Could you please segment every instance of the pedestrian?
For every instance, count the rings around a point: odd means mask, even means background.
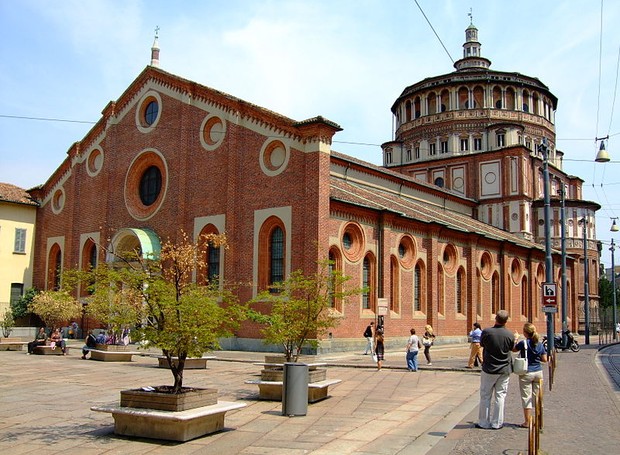
[[[504,327],[509,317],[509,313],[505,310],[499,310],[495,317],[495,326],[482,330],[481,343],[483,350],[483,362],[480,383],[480,393],[479,416],[476,428],[493,429],[501,429],[504,421],[504,405],[508,387],[511,370],[511,352],[515,344],[515,335]]]
[[[412,372],[416,372],[418,369],[418,365],[417,356],[422,345],[419,338],[416,334],[415,328],[410,328],[410,336],[406,348],[406,359],[407,367],[408,371]]]
[[[466,368],[473,369],[474,365],[481,364],[483,363],[482,356],[482,349],[480,344],[482,332],[480,324],[476,321],[473,325],[473,329],[469,332],[470,346],[470,354],[468,364]]]
[[[543,344],[539,342],[539,336],[534,325],[528,322],[523,327],[524,340],[518,342],[513,349],[513,352],[520,352],[521,357],[527,356],[528,362],[528,366],[527,373],[519,376],[519,380],[520,392],[524,416],[524,422],[520,426],[528,429],[531,416],[531,412],[533,405],[534,397],[538,395],[540,387],[540,381],[543,377],[542,367],[541,362],[547,362],[547,355]]]
[[[424,347],[424,355],[427,361],[427,365],[431,366],[432,364],[431,360],[430,351],[431,346],[433,346],[435,338],[435,333],[434,335],[433,329],[431,325],[425,325],[425,332],[422,339],[422,344]]]
[[[366,349],[365,350],[364,355],[368,355],[369,351],[372,355],[373,351],[373,330],[374,322],[370,322],[363,334],[367,341]]]
[[[377,330],[374,341],[374,355],[376,355],[377,361],[377,371],[380,371],[382,367],[382,363],[384,359],[384,335],[382,330]]]

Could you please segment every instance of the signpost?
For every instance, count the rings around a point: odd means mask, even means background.
[[[543,283],[542,302],[543,312],[548,313],[557,313],[557,287],[556,283]]]

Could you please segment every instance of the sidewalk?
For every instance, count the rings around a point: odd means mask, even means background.
[[[258,401],[258,387],[243,382],[257,377],[261,368],[253,363],[264,361],[264,353],[220,351],[215,353],[219,360],[208,362],[208,370],[186,370],[184,385],[217,388],[220,400],[245,402],[248,407],[227,413],[224,431],[184,443],[125,438],[114,435],[111,415],[90,412],[90,406],[118,401],[120,390],[147,385],[170,384],[172,376],[168,370],[157,368],[157,361],[151,357],[137,356],[131,364],[80,360],[81,341],[72,341],[68,357],[26,356],[24,352],[0,352],[0,452],[10,455],[43,451],[47,453],[114,454],[245,454],[426,454],[515,454],[527,448],[527,431],[509,426],[494,432],[471,428],[477,414],[479,373],[465,369],[468,345],[433,346],[433,367],[422,364],[419,373],[406,372],[404,352],[387,352],[383,371],[377,371],[371,357],[355,353],[337,353],[320,356],[317,360],[329,363],[327,377],[342,379],[342,383],[330,388],[330,398],[309,406],[307,416],[290,418],[281,416],[281,402]],[[607,381],[597,368],[596,362],[620,359],[620,354],[596,354],[595,349],[586,347],[578,354],[561,353],[554,390],[545,394],[546,415],[542,447],[548,453],[613,453],[617,450],[619,418],[617,388],[615,397]],[[516,382],[512,381],[506,416],[507,423],[519,423],[522,418]]]

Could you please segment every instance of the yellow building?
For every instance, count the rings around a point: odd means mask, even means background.
[[[36,216],[37,203],[33,201],[25,190],[14,185],[0,182],[0,319],[10,306],[10,302],[18,299],[23,295],[24,291],[32,286],[34,231]]]

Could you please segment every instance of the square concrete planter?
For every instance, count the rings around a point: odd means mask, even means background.
[[[121,391],[121,399],[120,406],[125,407],[149,409],[168,411],[183,411],[195,408],[213,405],[217,403],[217,389],[206,389],[188,388],[185,392],[178,394],[165,393],[157,391],[160,387],[155,387],[156,391],[148,391],[141,389],[137,389]]]

